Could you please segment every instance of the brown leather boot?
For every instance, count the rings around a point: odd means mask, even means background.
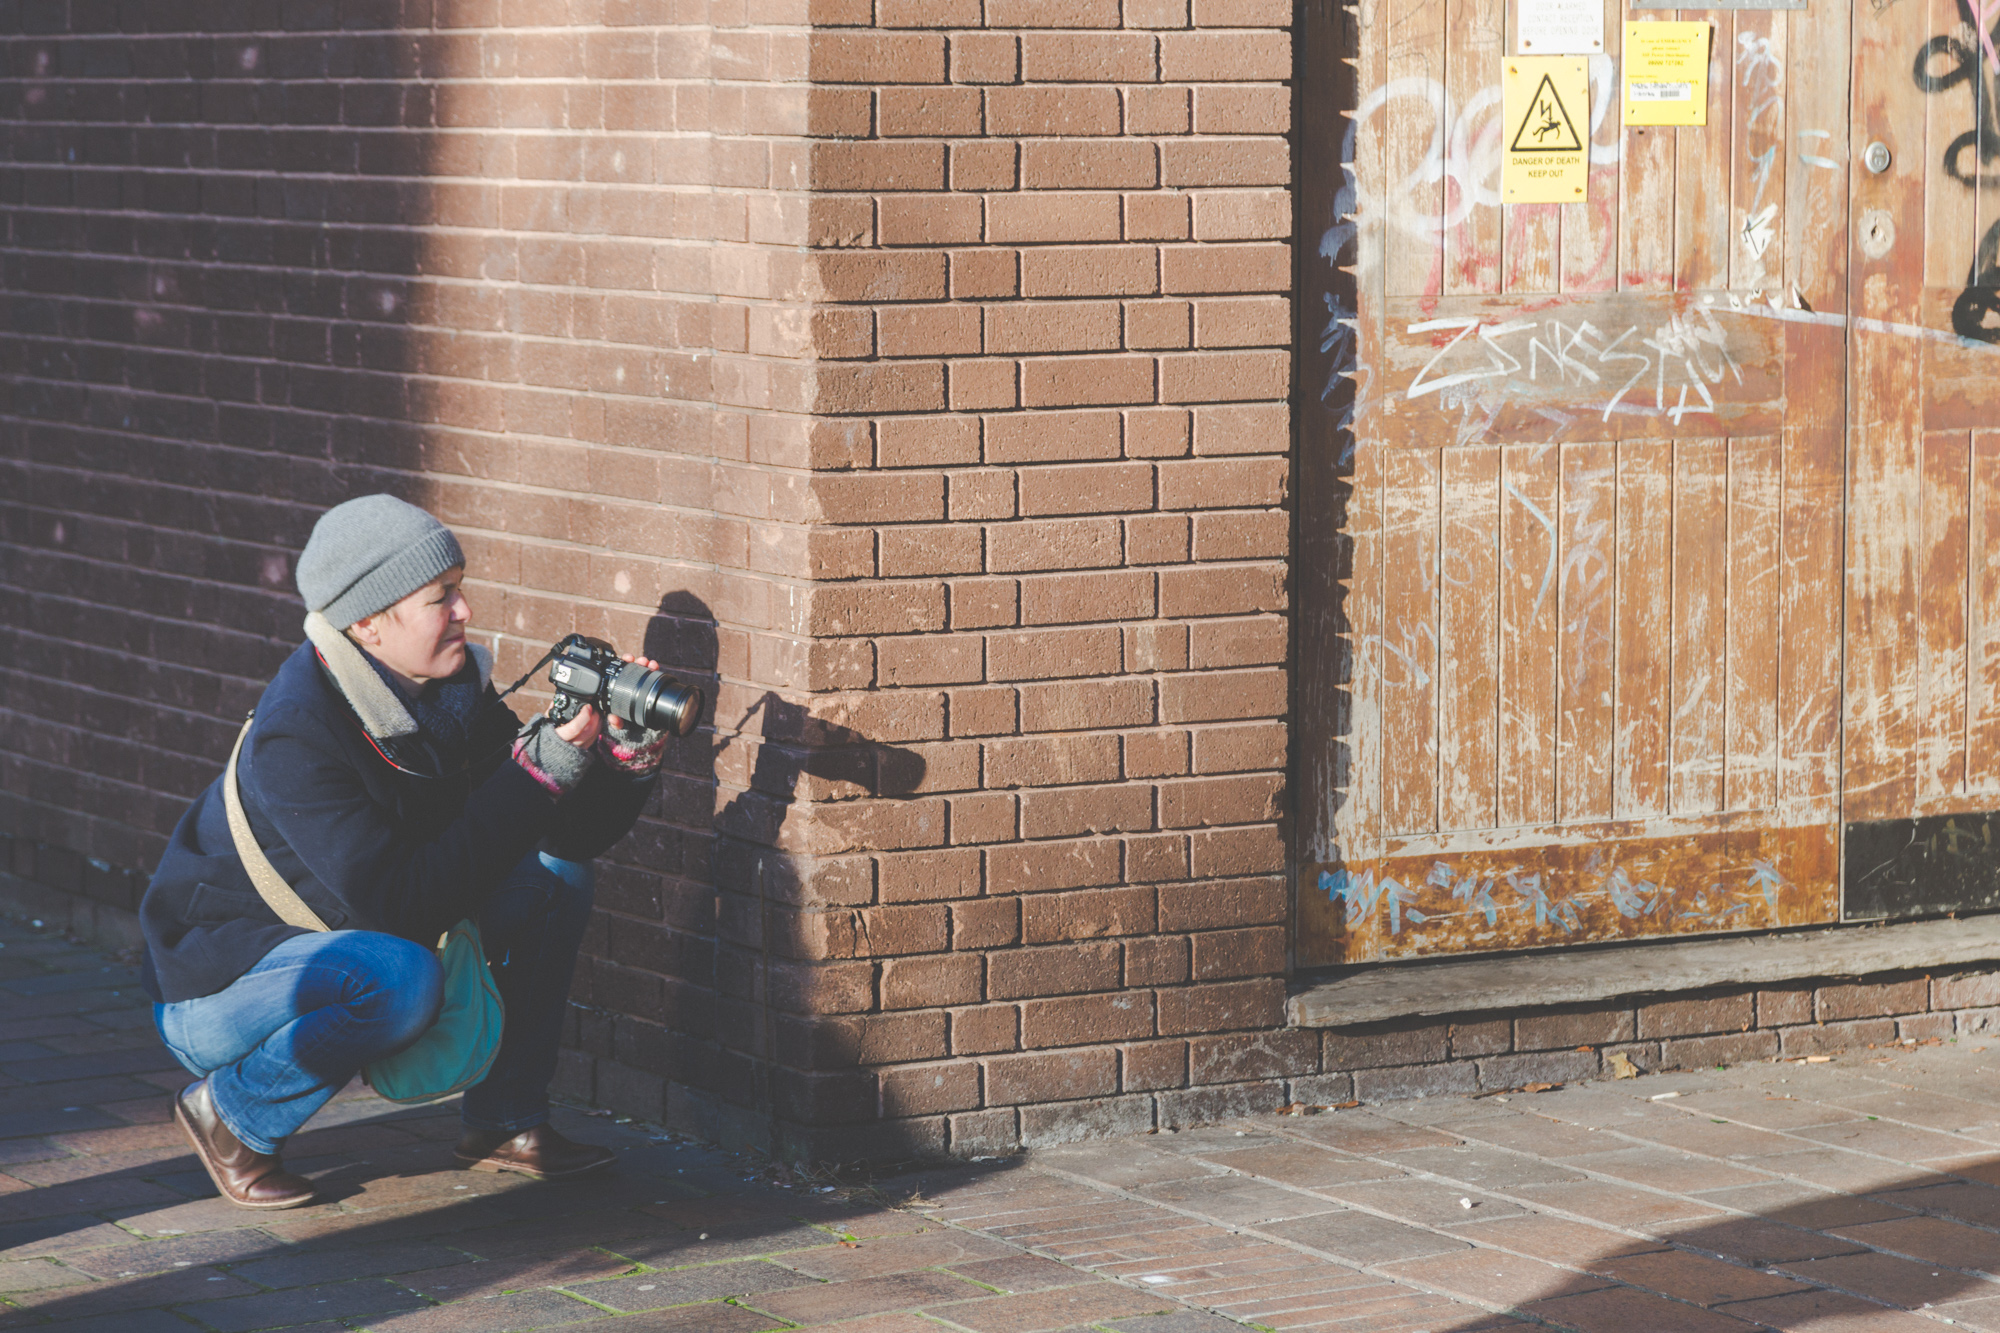
[[[510,1136],[504,1131],[487,1131],[468,1129],[454,1151],[457,1158],[474,1170],[493,1172],[516,1172],[543,1181],[579,1175],[609,1165],[616,1157],[609,1149],[568,1140],[550,1125],[544,1124]]]
[[[247,1147],[229,1130],[215,1110],[206,1078],[189,1085],[174,1100],[174,1118],[193,1144],[197,1154],[221,1195],[239,1206],[261,1209],[285,1209],[304,1205],[314,1199],[315,1189],[311,1182],[286,1172],[279,1156],[259,1153]]]

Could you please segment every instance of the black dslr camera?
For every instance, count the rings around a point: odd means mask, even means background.
[[[549,677],[556,695],[546,715],[559,725],[576,717],[584,705],[594,705],[602,715],[615,716],[635,726],[686,737],[697,725],[703,702],[702,691],[655,670],[623,661],[608,644],[574,633],[558,643],[552,651]]]

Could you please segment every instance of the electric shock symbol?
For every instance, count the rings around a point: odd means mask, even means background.
[[[1544,73],[1510,145],[1510,152],[1554,151],[1559,152],[1581,152],[1583,142],[1549,75]]]

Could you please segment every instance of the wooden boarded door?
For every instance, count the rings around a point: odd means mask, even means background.
[[[1592,61],[1590,199],[1576,205],[1499,206],[1500,67],[1513,45],[1511,0],[1369,0],[1354,11],[1320,10],[1306,20],[1301,207],[1320,248],[1303,263],[1306,306],[1326,327],[1303,345],[1299,690],[1299,957],[1305,965],[1834,921],[1840,913],[1843,531],[1848,278],[1850,17],[1846,5],[1814,0],[1807,11],[1647,11],[1714,24],[1707,127],[1621,129],[1614,90],[1624,5],[1606,0],[1607,55]],[[1322,99],[1345,95],[1356,114],[1337,121]],[[1341,89],[1340,55],[1354,55],[1352,87]]]
[[[1845,916],[1858,920],[2000,906],[2000,765],[2000,431],[2000,221],[2000,10],[1983,0],[1984,22],[1957,0],[1888,4],[1865,0],[1856,9],[1853,121],[1852,368],[1844,786]]]

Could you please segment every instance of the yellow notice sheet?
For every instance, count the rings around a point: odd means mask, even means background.
[[[1582,203],[1587,197],[1589,139],[1588,57],[1514,57],[1503,60],[1503,203]]]
[[[1623,125],[1705,125],[1711,26],[1707,21],[1639,21],[1624,24]]]

